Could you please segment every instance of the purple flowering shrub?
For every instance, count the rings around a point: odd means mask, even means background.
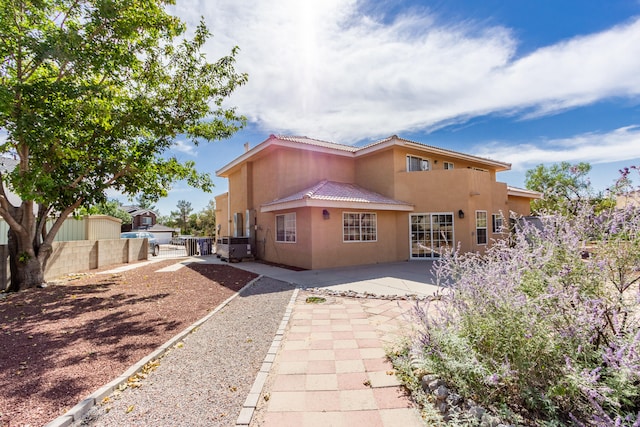
[[[640,426],[640,210],[633,206],[597,214],[585,203],[574,218],[552,215],[541,217],[541,224],[523,222],[516,226],[509,239],[498,241],[483,254],[454,252],[444,254],[434,267],[440,285],[447,289],[438,300],[417,304],[416,313],[422,329],[412,348],[413,357],[423,369],[437,374],[459,393],[480,403],[511,420],[528,420],[532,426],[544,422],[581,425]]]

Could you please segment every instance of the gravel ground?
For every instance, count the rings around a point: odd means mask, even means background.
[[[183,330],[205,316],[257,276],[231,266],[192,262],[180,258],[131,264],[132,269],[116,273],[101,274],[97,271],[61,277],[44,289],[35,288],[5,295],[0,302],[0,427],[41,426],[63,414],[87,396],[125,372],[128,368]]]
[[[185,338],[182,345],[175,347],[162,358],[158,367],[143,380],[139,388],[129,388],[100,405],[94,407],[76,426],[230,426],[234,425],[259,369],[281,321],[293,291],[292,285],[269,278],[261,278],[217,313],[197,330]]]

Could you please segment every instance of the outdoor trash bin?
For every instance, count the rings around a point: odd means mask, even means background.
[[[212,239],[210,238],[199,238],[198,241],[199,245],[200,255],[210,255],[212,252]]]

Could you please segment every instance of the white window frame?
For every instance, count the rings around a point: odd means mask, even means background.
[[[495,233],[503,233],[504,219],[502,214],[492,214],[492,232]]]
[[[377,242],[377,213],[373,212],[343,212],[343,243],[364,242]],[[365,219],[373,220],[367,224]]]
[[[141,225],[152,225],[152,223],[153,221],[151,216],[141,216]]]
[[[454,247],[455,243],[455,218],[453,212],[435,212],[431,213],[425,213],[409,214],[409,247],[410,259],[415,260],[436,259],[442,255],[440,251],[441,248]],[[443,224],[445,229],[440,229]],[[445,221],[439,221],[444,217]],[[414,221],[415,217],[419,221]]]
[[[481,210],[475,210],[476,226],[476,245],[486,245],[488,242],[488,222],[487,211]],[[485,235],[484,236],[484,242],[481,242],[480,238],[481,234]],[[482,220],[481,216],[484,216],[484,226],[481,225]],[[484,229],[484,233],[479,232]]]
[[[450,170],[454,169],[454,164],[455,163],[446,161],[444,162],[443,163],[443,168],[446,170]]]
[[[431,170],[431,164],[430,160],[425,158],[411,155],[406,155],[406,168],[407,172],[423,171],[427,171]],[[417,169],[412,168],[412,160],[419,161],[419,168]]]
[[[294,211],[293,213],[279,214],[275,216],[275,228],[276,232],[275,234],[276,242],[281,243],[296,243],[296,214]],[[282,229],[279,229],[280,225],[278,219],[282,217]]]

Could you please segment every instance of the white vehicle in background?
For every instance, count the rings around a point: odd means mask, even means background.
[[[148,238],[148,244],[149,252],[154,256],[158,256],[160,250],[160,246],[157,240],[153,234],[149,232],[143,231],[133,231],[121,233],[120,238],[131,238],[129,239],[137,238]]]

